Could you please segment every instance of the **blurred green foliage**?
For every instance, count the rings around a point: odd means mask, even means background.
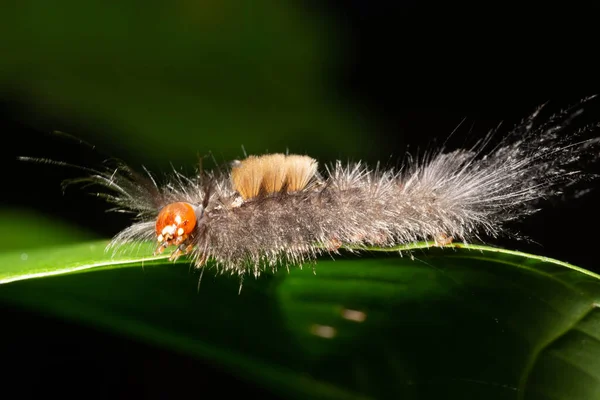
[[[62,245],[67,245],[94,239],[98,239],[92,232],[86,231],[32,210],[18,209],[6,209],[0,209],[0,221],[2,228],[2,233],[0,243],[0,252],[29,249]]]
[[[37,119],[41,127],[65,130],[136,162],[142,161],[147,165],[172,163],[186,165],[197,161],[197,154],[213,152],[219,162],[242,156],[242,144],[249,153],[272,151],[310,152],[313,156],[358,157],[374,147],[374,140],[360,140],[357,132],[366,131],[366,125],[353,107],[335,94],[335,77],[328,75],[335,66],[343,47],[339,38],[341,33],[325,15],[299,2],[269,0],[247,1],[123,1],[119,2],[59,0],[50,2],[41,0],[4,1],[0,7],[2,47],[0,70],[0,90],[7,96],[18,99],[30,108],[29,120]]]

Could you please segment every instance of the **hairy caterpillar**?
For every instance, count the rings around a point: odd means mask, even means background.
[[[115,206],[114,211],[135,213],[135,222],[112,238],[109,248],[116,249],[128,242],[156,241],[156,254],[172,247],[171,261],[186,253],[198,269],[211,259],[219,271],[258,276],[264,268],[275,268],[280,264],[302,264],[313,260],[320,254],[337,251],[342,246],[375,246],[384,247],[424,240],[434,240],[441,244],[450,240],[468,242],[479,239],[484,235],[495,237],[504,233],[505,223],[534,213],[538,200],[559,194],[566,187],[592,176],[577,169],[578,162],[598,159],[600,144],[599,138],[581,138],[599,126],[591,124],[568,133],[565,128],[582,110],[571,107],[537,124],[540,107],[505,136],[497,146],[490,146],[494,131],[470,148],[446,152],[440,149],[417,159],[409,159],[401,169],[371,168],[360,162],[348,163],[337,162],[320,168],[316,160],[306,155],[276,154],[249,157],[232,163],[224,170],[209,171],[199,170],[196,176],[188,177],[175,170],[161,184],[147,171],[141,175],[120,161],[100,169],[85,169],[90,175],[64,183],[96,184],[103,190],[98,193]],[[69,165],[64,163],[36,159],[40,161]]]

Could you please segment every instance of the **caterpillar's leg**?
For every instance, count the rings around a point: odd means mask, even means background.
[[[336,238],[332,238],[331,240],[330,238],[326,244],[326,247],[327,251],[332,252],[337,252],[342,245],[343,244],[340,240]]]
[[[439,233],[434,239],[435,245],[441,247],[451,244],[453,241],[453,237],[447,235],[443,233]]]
[[[155,256],[162,254],[167,247],[168,247],[166,242],[162,242],[164,243],[160,243],[156,248],[153,254]]]
[[[181,256],[189,253],[193,248],[193,244],[187,244],[189,245],[182,244],[177,247],[177,248],[171,255],[169,258],[169,261],[175,261]]]

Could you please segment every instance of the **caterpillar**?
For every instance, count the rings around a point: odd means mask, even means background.
[[[209,171],[199,168],[195,176],[186,176],[174,169],[160,183],[149,171],[137,172],[119,159],[98,169],[83,168],[90,174],[63,184],[93,184],[101,189],[96,193],[114,206],[113,211],[134,213],[134,222],[111,239],[108,249],[117,250],[126,243],[148,241],[156,242],[156,255],[171,247],[170,261],[186,255],[197,268],[203,268],[210,259],[218,272],[259,276],[265,268],[274,269],[279,265],[301,265],[315,260],[319,255],[338,252],[340,248],[368,246],[387,247],[430,239],[441,245],[452,241],[473,242],[485,236],[496,237],[506,234],[505,223],[523,218],[537,211],[540,200],[559,195],[568,187],[594,176],[578,168],[578,164],[598,160],[600,141],[597,137],[582,138],[597,129],[599,124],[588,124],[571,132],[566,129],[582,110],[579,106],[593,97],[589,97],[576,105],[538,122],[541,106],[501,138],[499,144],[490,144],[497,131],[493,130],[469,148],[446,151],[443,147],[419,157],[408,157],[402,168],[370,167],[362,162],[335,162],[321,167],[317,160],[307,155],[276,153],[250,156],[230,163],[227,168]]]

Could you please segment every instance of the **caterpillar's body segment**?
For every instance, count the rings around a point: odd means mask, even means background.
[[[504,223],[536,212],[537,201],[561,193],[564,188],[591,176],[576,169],[578,161],[598,159],[600,142],[597,138],[581,139],[581,135],[598,126],[588,126],[569,133],[565,128],[577,112],[567,110],[552,117],[544,123],[535,125],[539,109],[506,136],[498,146],[489,149],[490,134],[472,148],[446,152],[440,150],[410,163],[403,169],[372,169],[361,163],[336,162],[319,170],[317,161],[308,156],[276,154],[253,156],[231,163],[229,170],[213,172],[201,171],[192,179],[175,172],[160,186],[151,175],[138,175],[122,163],[76,181],[100,184],[108,191],[104,194],[117,210],[136,213],[137,221],[117,235],[109,246],[114,249],[131,241],[154,240],[157,244],[157,253],[175,245],[172,259],[188,253],[197,267],[212,259],[219,271],[258,276],[265,267],[275,268],[279,263],[297,265],[313,260],[319,254],[336,251],[341,246],[373,245],[383,247],[433,239],[441,244],[451,240],[467,242],[478,239],[483,235],[495,237],[504,233]]]

